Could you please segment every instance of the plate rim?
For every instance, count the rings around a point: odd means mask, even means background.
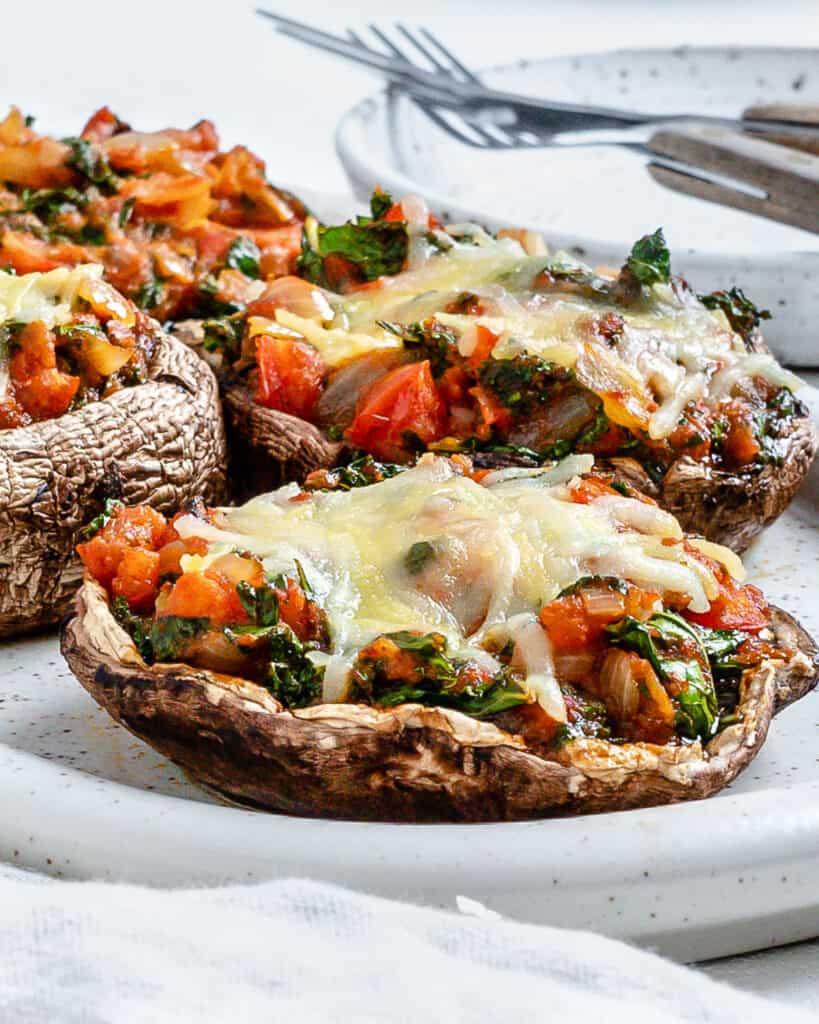
[[[420,192],[428,202],[440,209],[453,209],[461,216],[494,226],[503,226],[505,218],[479,210],[467,203],[462,204],[443,193],[434,192],[392,166],[377,167],[358,154],[350,137],[358,124],[364,123],[368,110],[385,106],[394,90],[388,85],[362,98],[342,115],[334,132],[334,149],[356,194],[356,182],[368,179],[398,193]],[[502,73],[509,70],[567,60],[586,60],[638,53],[664,55],[708,53],[775,54],[797,55],[809,54],[819,59],[819,47],[720,45],[683,45],[671,47],[621,47],[507,61],[479,68],[478,74]],[[705,266],[724,267],[726,263],[751,262],[759,266],[779,264],[782,259],[813,260],[819,271],[819,239],[815,249],[770,249],[760,256],[759,249],[714,251],[685,246],[686,255],[694,257]],[[549,240],[555,239],[555,246],[575,245],[604,254],[618,254],[631,241],[611,242],[588,235],[568,235],[554,232]]]

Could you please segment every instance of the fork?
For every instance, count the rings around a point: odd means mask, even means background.
[[[667,188],[819,233],[819,158],[732,130],[738,128],[780,133],[777,141],[817,145],[819,128],[814,110],[775,108],[763,118],[744,116],[743,120],[687,115],[660,116],[523,100],[537,107],[535,118],[532,108],[521,114],[521,99],[513,96],[515,107],[496,105],[482,108],[476,97],[509,97],[483,86],[479,79],[425,27],[415,35],[402,23],[395,30],[433,67],[432,71],[418,67],[404,49],[374,23],[367,28],[383,50],[369,46],[358,32],[349,28],[347,40],[260,9],[258,13],[271,18],[285,35],[354,59],[378,69],[413,100],[436,125],[463,144],[486,150],[515,150],[520,148],[616,145],[648,158],[646,168],[655,181]],[[658,120],[662,122],[660,130],[649,133]]]
[[[484,85],[427,30],[423,30],[424,39],[438,51],[438,56],[401,25],[398,30],[432,65],[432,71],[414,62],[378,29],[373,33],[388,50],[388,54],[368,46],[356,33],[344,38],[265,9],[256,9],[259,15],[272,21],[282,34],[378,70],[423,107],[456,112],[460,119],[454,131],[450,123],[450,135],[459,132],[460,141],[483,148],[516,148],[534,145],[624,143],[622,129],[645,127],[659,123],[692,122],[746,130],[771,131],[773,127],[786,134],[803,133],[819,139],[819,127],[816,123],[790,120],[743,120],[686,113],[661,115],[533,98],[492,89]],[[602,129],[618,130],[593,140],[587,133]]]

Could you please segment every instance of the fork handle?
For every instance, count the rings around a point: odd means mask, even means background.
[[[743,120],[753,120],[759,122],[775,121],[800,125],[810,124],[819,126],[819,105],[796,105],[772,104],[749,107],[742,114]],[[756,133],[759,137],[778,144],[800,149],[819,156],[819,136],[809,131],[798,130],[783,132],[772,130],[757,129]]]

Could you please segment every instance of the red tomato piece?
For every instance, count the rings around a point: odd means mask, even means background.
[[[218,573],[206,570],[203,574],[195,572],[183,574],[174,584],[162,608],[161,617],[170,616],[177,616],[189,618],[207,618],[213,626],[233,624],[245,624],[249,619],[241,603],[235,586]]]
[[[689,620],[707,628],[737,630],[755,633],[769,625],[768,605],[761,591],[752,584],[738,584],[726,573],[720,581],[720,592],[711,603],[708,611],[703,613],[685,611],[684,615]]]
[[[256,337],[256,352],[258,367],[258,379],[255,399],[258,404],[309,420],[322,391],[325,372],[325,366],[319,353],[311,345],[299,341],[262,334]]]
[[[360,399],[355,418],[345,434],[351,443],[371,453],[378,458],[389,461],[406,461],[411,452],[405,435],[408,431],[427,444],[442,437],[446,428],[446,408],[432,376],[429,360],[424,360],[399,367],[387,373],[373,384]]]
[[[157,552],[135,548],[126,548],[122,553],[116,575],[111,584],[112,597],[123,597],[133,612],[148,612],[152,607],[158,591],[159,579],[160,556]]]

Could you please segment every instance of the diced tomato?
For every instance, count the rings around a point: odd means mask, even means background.
[[[401,201],[393,204],[385,214],[382,220],[393,222],[405,222],[407,218],[402,206]],[[427,225],[428,229],[433,230],[440,229],[442,226],[441,221],[430,212],[427,218]]]
[[[142,547],[155,551],[164,542],[167,528],[167,521],[161,513],[149,506],[138,505],[129,507],[121,506],[116,508],[113,515],[101,532],[108,539],[119,541],[131,547]]]
[[[81,137],[91,142],[99,143],[112,136],[118,132],[128,130],[128,126],[119,120],[109,107],[103,106],[96,111],[88,120],[81,133]]]
[[[42,321],[33,321],[25,326],[17,336],[17,350],[10,361],[9,372],[14,385],[15,398],[24,411],[36,421],[62,415],[66,412],[79,386],[79,378],[64,373],[56,368],[56,357],[54,337]]]
[[[756,439],[752,430],[746,423],[734,422],[723,441],[723,450],[727,459],[736,466],[743,466],[754,461],[761,449],[760,445]]]
[[[121,577],[118,585],[122,597],[130,593],[139,594],[146,579],[152,579],[155,593],[160,573],[160,558],[157,554],[155,559],[132,558],[127,554],[133,550],[141,555],[153,555],[164,541],[167,535],[167,523],[161,513],[147,506],[121,507],[116,508],[109,522],[88,541],[77,545],[77,552],[91,575],[112,593],[116,578]],[[133,572],[135,577],[132,582],[125,581]],[[156,567],[155,578],[153,568],[147,571],[148,565]]]
[[[126,599],[132,611],[145,612],[151,610],[158,591],[160,571],[160,557],[157,552],[136,548],[127,548],[123,550],[116,574],[111,583],[111,593],[113,597],[121,597]]]
[[[446,424],[446,409],[432,376],[429,360],[398,366],[373,384],[360,399],[354,420],[345,435],[351,443],[386,461],[405,461],[412,451],[405,435],[409,432],[426,445],[444,435]]]
[[[767,603],[761,591],[752,584],[738,584],[726,573],[719,581],[720,591],[716,598],[712,600],[708,612],[697,613],[687,610],[683,613],[687,619],[705,627],[717,629],[740,630],[751,633],[755,633],[769,625],[769,613]]]
[[[479,385],[470,389],[470,393],[476,400],[482,421],[476,429],[477,436],[485,441],[492,435],[493,428],[498,430],[502,435],[506,433],[512,425],[513,417],[509,409],[505,406],[489,391]]]
[[[325,367],[320,354],[309,344],[295,340],[263,334],[256,337],[256,352],[258,367],[258,378],[255,400],[266,408],[277,409],[309,420],[323,389]]]
[[[248,623],[247,613],[242,605],[235,585],[219,573],[207,570],[203,573],[191,572],[183,574],[173,585],[162,608],[161,616],[177,616],[189,618],[207,618],[213,626]]]
[[[34,420],[43,420],[58,417],[67,412],[78,389],[80,381],[79,377],[73,376],[56,369],[45,369],[24,383],[16,384],[15,394],[22,407]]]
[[[160,577],[174,576],[182,573],[180,561],[183,555],[190,554],[205,555],[209,546],[203,538],[190,537],[185,540],[175,539],[167,541],[159,550],[159,569]]]
[[[476,344],[466,361],[469,366],[476,368],[488,360],[499,336],[484,325],[478,324],[475,329],[476,331]]]
[[[107,540],[100,532],[88,541],[77,545],[76,549],[78,554],[91,576],[104,587],[109,590],[118,570],[121,559],[126,548],[121,542]]]
[[[547,633],[556,653],[572,652],[589,649],[600,630],[595,630],[582,602],[578,595],[570,595],[548,603],[540,610],[539,619]]]

